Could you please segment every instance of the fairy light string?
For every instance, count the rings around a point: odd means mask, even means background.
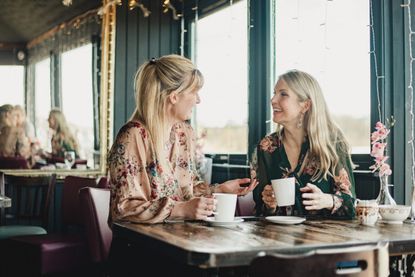
[[[402,4],[401,7],[407,10],[408,36],[408,50],[409,58],[408,56],[409,64],[409,79],[407,88],[409,93],[409,108],[408,106],[410,118],[410,139],[407,143],[410,145],[411,153],[411,179],[413,190],[412,188],[411,211],[411,221],[414,222],[415,210],[415,159],[414,134],[414,122],[413,101],[414,95],[413,88],[413,64],[414,60],[412,48],[412,37],[414,34],[412,27],[411,16],[412,18],[411,7],[411,0],[407,0],[407,4]]]
[[[384,75],[379,75],[376,51],[376,47],[375,42],[376,44],[375,37],[374,25],[373,8],[373,0],[371,0],[370,3],[370,26],[369,24],[372,41],[370,53],[372,56],[373,54],[374,66],[376,81],[376,86],[377,106],[379,118],[380,121],[383,122],[381,110],[380,93],[380,82],[383,82],[384,78]]]

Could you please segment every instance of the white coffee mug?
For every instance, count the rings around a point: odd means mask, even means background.
[[[213,197],[214,197],[216,203],[216,207],[214,213],[215,217],[215,221],[225,222],[229,222],[234,220],[234,218],[236,207],[237,195],[235,194],[221,193],[213,193]]]
[[[290,178],[276,179],[271,180],[271,184],[274,191],[275,196],[277,205],[280,206],[287,206],[294,205],[295,203],[295,178],[293,177],[288,177]]]
[[[357,199],[355,203],[355,208],[357,219],[359,220],[360,224],[365,225],[372,226],[375,224],[378,219],[379,215],[379,208],[377,203],[376,200],[361,200]]]

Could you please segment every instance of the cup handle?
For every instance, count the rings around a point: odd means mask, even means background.
[[[216,212],[216,209],[217,199],[214,198],[214,208],[212,212],[213,215],[216,215],[220,213]]]

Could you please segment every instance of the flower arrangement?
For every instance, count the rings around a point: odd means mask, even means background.
[[[392,115],[391,120],[387,119],[387,124],[385,125],[380,121],[376,123],[375,128],[376,129],[371,135],[371,141],[372,147],[370,155],[375,158],[375,164],[369,167],[373,171],[371,172],[379,171],[379,176],[387,176],[392,174],[392,170],[390,169],[390,165],[386,163],[389,157],[390,156],[386,156],[387,137],[390,132],[390,128],[394,126],[395,121]]]

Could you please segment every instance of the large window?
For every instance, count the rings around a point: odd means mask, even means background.
[[[35,64],[35,125],[36,135],[40,142],[42,149],[43,149],[49,152],[51,151],[51,143],[50,145],[51,134],[49,131],[48,117],[51,109],[51,99],[50,76],[50,59],[48,58]]]
[[[340,125],[351,145],[353,153],[369,153],[370,117],[370,57],[369,0],[340,0],[336,1],[316,0],[277,0],[276,4],[275,25],[275,63],[277,76],[291,69],[298,69],[308,72],[316,78],[322,87],[327,104],[336,122]]]
[[[1,86],[0,99],[0,105],[6,104],[19,105],[24,106],[24,66],[0,66],[0,82]]]
[[[93,104],[92,99],[93,95],[91,67],[92,69],[92,45],[89,44],[82,47],[66,52],[62,54],[62,110],[66,118],[71,129],[78,140],[80,145],[80,156],[85,159],[89,160],[89,164],[92,164],[94,144],[93,119]]]
[[[195,60],[205,79],[205,84],[200,93],[201,101],[196,110],[196,127],[199,134],[206,132],[204,152],[208,153],[246,154],[248,147],[248,130],[247,126],[248,114],[248,76],[247,47],[248,43],[247,36],[247,1],[240,1],[202,18],[196,22],[196,31]]]

